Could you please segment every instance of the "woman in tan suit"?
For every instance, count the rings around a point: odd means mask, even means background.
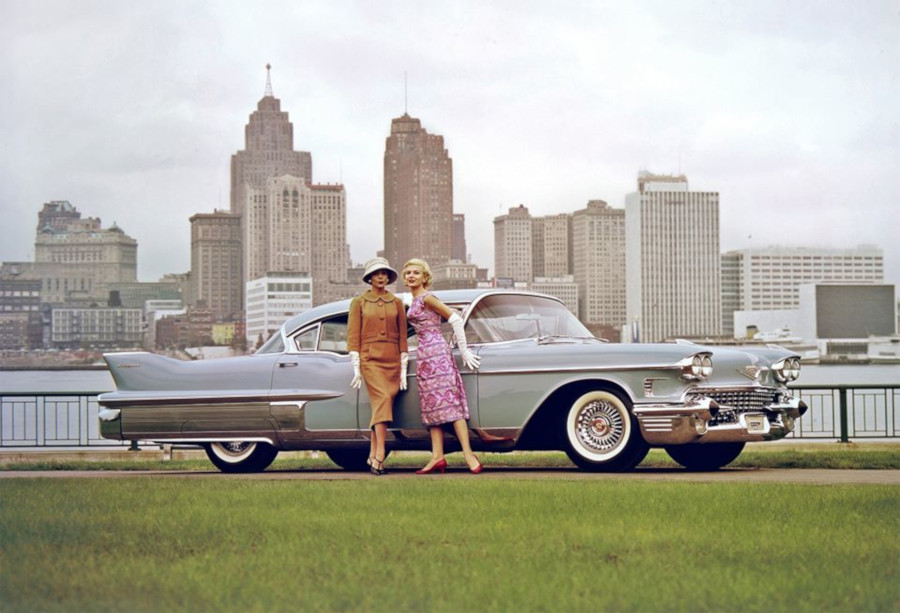
[[[389,265],[385,258],[375,257],[366,262],[363,281],[370,284],[371,288],[353,300],[350,307],[348,322],[348,349],[354,369],[354,377],[350,385],[358,390],[364,380],[371,400],[372,415],[369,426],[372,432],[368,465],[374,475],[382,475],[386,473],[384,466],[387,425],[392,419],[393,402],[399,390],[406,389],[406,371],[408,356],[406,315],[402,301],[387,290],[386,286],[396,281],[398,274]]]

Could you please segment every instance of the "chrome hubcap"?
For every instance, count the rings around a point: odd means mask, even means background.
[[[604,453],[616,447],[622,440],[625,428],[623,416],[616,406],[606,401],[595,400],[588,403],[579,410],[575,425],[577,437],[583,446],[594,452]]]
[[[218,444],[218,446],[222,453],[232,456],[239,456],[247,452],[249,448],[256,444],[249,442],[226,442]]]

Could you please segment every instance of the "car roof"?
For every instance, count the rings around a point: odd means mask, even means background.
[[[531,291],[488,288],[476,289],[438,290],[432,293],[442,302],[450,304],[469,304],[479,297],[490,294],[512,295],[540,296],[559,300],[549,295]],[[283,330],[285,334],[289,335],[304,326],[321,319],[347,312],[352,301],[350,298],[340,301],[324,304],[288,319],[283,325]],[[402,292],[395,295],[403,297]]]

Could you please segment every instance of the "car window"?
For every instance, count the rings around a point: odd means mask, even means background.
[[[283,353],[285,349],[280,331],[273,333],[273,335],[254,353],[259,354]]]
[[[467,343],[481,343],[507,341],[554,336],[591,337],[589,332],[560,302],[539,296],[513,295],[497,295],[486,297],[476,305],[467,323],[466,329]]]
[[[315,326],[294,336],[292,340],[297,350],[302,351],[308,351],[315,350],[318,336],[318,326]]]
[[[347,316],[342,316],[323,322],[321,328],[321,334],[318,347],[320,351],[329,351],[343,354],[347,354]]]

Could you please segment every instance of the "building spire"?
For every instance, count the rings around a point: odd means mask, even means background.
[[[265,90],[264,97],[274,97],[271,82],[271,74],[270,76],[271,65],[267,63],[266,66],[267,73]]]

